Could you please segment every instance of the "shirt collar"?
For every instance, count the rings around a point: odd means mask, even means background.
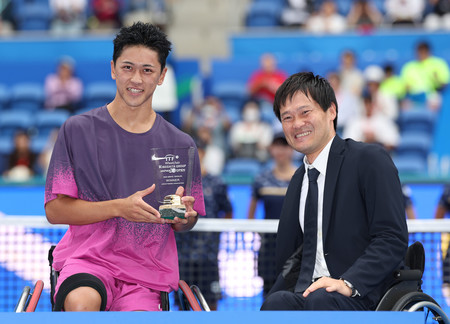
[[[325,175],[326,173],[328,158],[331,146],[332,143],[335,137],[333,137],[319,154],[313,163],[311,164],[308,163],[306,155],[304,156],[303,161],[305,166],[305,170],[308,170],[309,168],[313,168],[317,169],[320,173],[320,174]]]

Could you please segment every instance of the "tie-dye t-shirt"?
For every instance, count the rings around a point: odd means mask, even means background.
[[[69,118],[61,128],[54,148],[48,172],[45,193],[45,204],[61,194],[89,201],[103,201],[127,197],[156,183],[159,188],[163,182],[172,181],[175,169],[167,169],[166,180],[161,180],[160,173],[155,172],[155,165],[167,155],[169,163],[179,163],[175,159],[183,159],[182,155],[189,150],[193,166],[189,194],[195,198],[194,209],[201,215],[205,215],[199,158],[192,138],[178,129],[158,115],[152,128],[147,132],[140,134],[129,133],[116,124],[105,106]],[[173,230],[169,224],[137,223],[117,217],[104,221],[87,225],[70,225],[68,230],[54,251],[54,268],[59,271],[64,265],[90,263],[101,265],[113,272],[117,279],[138,284],[160,291],[170,291],[177,288],[179,278],[177,252]],[[157,209],[162,198],[154,192],[143,199]],[[174,154],[168,154],[172,149]]]

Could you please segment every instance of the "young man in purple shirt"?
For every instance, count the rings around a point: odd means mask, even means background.
[[[155,88],[163,83],[166,71],[165,64],[171,45],[165,34],[153,25],[140,23],[121,29],[114,40],[114,50],[111,65],[111,77],[116,81],[117,89],[115,98],[112,102],[83,114],[69,118],[60,130],[51,160],[46,183],[45,204],[47,218],[51,224],[70,224],[69,229],[53,252],[53,267],[60,272],[56,288],[55,301],[55,310],[76,311],[95,311],[102,310],[119,311],[160,310],[160,291],[169,292],[176,289],[179,278],[178,263],[174,231],[188,231],[194,226],[199,215],[205,215],[199,159],[193,140],[161,117],[152,108],[152,99]],[[161,217],[158,208],[167,193],[182,196],[182,202],[186,207],[185,218],[166,219]]]

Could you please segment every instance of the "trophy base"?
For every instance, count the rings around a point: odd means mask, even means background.
[[[159,212],[161,216],[161,218],[168,219],[172,219],[172,220],[176,217],[180,218],[181,219],[185,219],[185,217],[186,209],[184,205],[161,205],[159,208]]]

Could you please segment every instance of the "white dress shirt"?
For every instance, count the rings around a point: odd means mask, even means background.
[[[304,159],[305,171],[301,188],[299,214],[301,228],[304,229],[304,216],[305,206],[309,184],[307,169],[316,168],[320,173],[317,180],[318,188],[318,223],[316,261],[313,276],[313,278],[317,278],[330,275],[324,256],[323,247],[322,222],[323,224],[323,209],[324,187],[329,153],[334,137],[324,148],[312,164],[309,164],[305,155]]]

